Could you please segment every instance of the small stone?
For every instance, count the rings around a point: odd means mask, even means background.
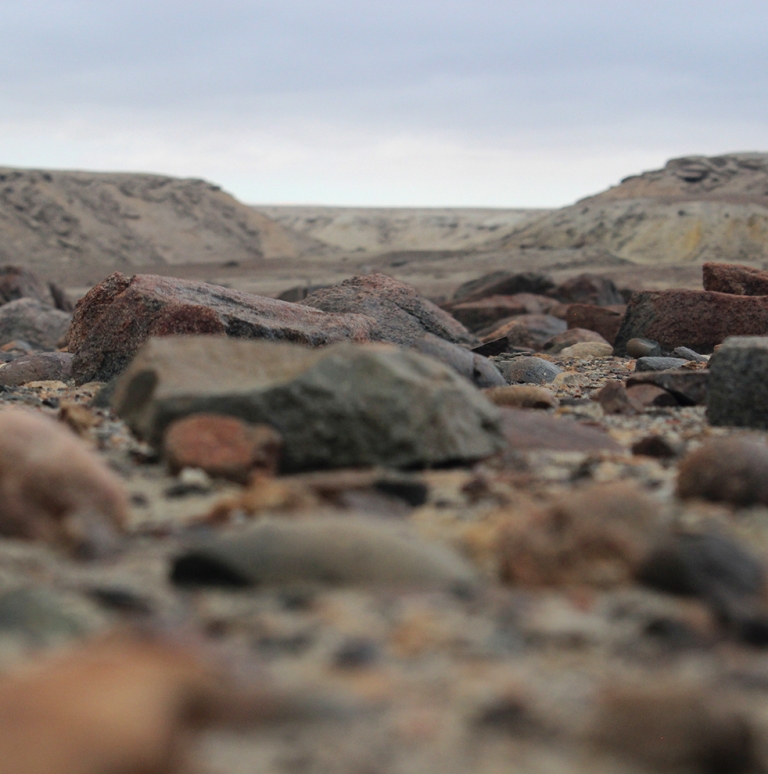
[[[519,383],[542,384],[552,382],[562,369],[555,364],[535,356],[531,357],[523,356],[504,363],[501,368],[502,374],[508,383]]]
[[[717,425],[750,427],[768,429],[768,336],[729,338],[712,356],[709,366],[710,377],[707,398],[707,416],[710,424]],[[767,301],[764,297],[756,297]]]
[[[679,470],[677,492],[681,498],[700,498],[717,502],[725,502],[738,506],[749,506],[755,504],[768,505],[768,447],[760,441],[746,437],[731,437],[711,440],[689,454],[682,460]]]
[[[11,408],[0,411],[0,535],[62,543],[78,550],[99,552],[101,548],[108,549],[115,530],[119,530],[128,518],[128,497],[121,481],[85,444],[66,428],[40,414],[27,410]]]
[[[593,398],[598,401],[606,414],[615,414],[632,415],[638,412],[638,405],[632,401],[623,382],[618,380],[608,380],[601,390]]]
[[[663,436],[655,434],[644,437],[632,445],[632,454],[647,456],[660,459],[671,459],[677,456],[680,451],[679,444],[674,443]]]
[[[299,518],[288,521],[264,519],[247,530],[231,536],[215,536],[201,541],[177,557],[173,562],[171,577],[173,584],[184,586],[198,585],[227,586],[280,585],[307,582],[346,586],[392,586],[426,588],[464,588],[476,585],[477,577],[469,565],[448,547],[424,541],[410,531],[383,521],[352,516],[336,517],[328,515],[318,518]]]
[[[676,347],[673,351],[673,355],[680,358],[693,362],[702,363],[706,363],[709,361],[710,357],[706,355],[702,355],[687,347]]]
[[[497,406],[515,408],[533,408],[544,409],[555,408],[560,404],[552,392],[542,387],[523,385],[509,385],[502,387],[495,387],[484,390],[484,394]]]
[[[176,421],[167,427],[163,440],[163,453],[170,470],[174,474],[185,468],[199,468],[209,475],[245,483],[256,469],[273,475],[277,472],[282,446],[282,439],[274,429],[265,424],[253,425],[233,417],[214,414],[195,414]]]
[[[671,407],[680,405],[674,395],[661,387],[648,383],[641,383],[627,386],[627,395],[633,406],[644,408],[655,407]]]
[[[703,405],[707,399],[710,372],[705,369],[696,370],[682,369],[633,373],[627,380],[628,389],[632,390],[635,386],[644,385],[654,385],[672,394],[680,405],[686,406],[697,405]]]
[[[591,360],[609,357],[613,354],[613,349],[611,345],[607,343],[593,342],[580,342],[564,349],[559,353],[563,357],[567,357],[586,360]]]
[[[636,358],[649,357],[657,357],[661,356],[662,352],[660,345],[656,342],[649,339],[637,338],[633,338],[628,341],[626,345],[626,354],[630,357]]]
[[[648,371],[663,371],[677,369],[687,364],[687,359],[667,357],[641,357],[636,360],[635,370],[639,372]]]
[[[574,327],[554,336],[544,344],[543,351],[551,355],[558,354],[564,349],[578,343],[587,342],[597,342],[609,344],[598,332],[582,328]]]

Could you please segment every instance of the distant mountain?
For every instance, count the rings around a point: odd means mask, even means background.
[[[0,168],[0,262],[19,264],[37,269],[56,279],[71,281],[74,276],[94,282],[113,270],[135,271],[179,264],[213,264],[260,261],[327,250],[313,239],[291,232],[262,213],[242,203],[213,184],[197,179],[181,179],[149,174],[101,173]]]
[[[671,160],[661,169],[626,178],[620,184],[568,207],[552,211],[487,247],[497,249],[564,249],[603,250],[618,258],[644,264],[698,262],[707,260],[760,262],[768,259],[768,153],[735,153],[716,157],[691,156]]]

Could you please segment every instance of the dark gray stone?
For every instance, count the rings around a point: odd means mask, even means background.
[[[63,352],[43,352],[17,358],[0,369],[0,385],[7,386],[18,386],[34,381],[68,381],[72,375],[72,365],[73,355]]]
[[[383,521],[346,514],[342,517],[327,515],[315,518],[263,520],[248,530],[227,536],[213,536],[192,546],[173,561],[171,581],[180,586],[223,586],[238,587],[311,583],[341,586],[387,586],[429,588],[471,588],[479,583],[474,570],[447,546],[428,542],[409,530]]]
[[[497,368],[488,358],[440,338],[431,334],[428,334],[414,342],[412,349],[439,360],[452,368],[480,388],[506,385],[505,380]]]
[[[636,362],[635,370],[639,372],[648,371],[662,371],[674,369],[678,369],[689,362],[687,359],[667,357],[639,357]]]
[[[692,362],[705,363],[709,361],[709,356],[700,354],[689,348],[680,346],[674,349],[672,354],[675,356]]]
[[[710,374],[707,401],[707,414],[710,423],[714,425],[750,427],[768,429],[768,337],[736,337],[727,339],[711,358],[709,365]]]
[[[402,467],[444,464],[487,457],[502,448],[498,409],[468,382],[446,366],[419,353],[388,345],[359,345],[347,343],[312,349],[292,345],[215,337],[193,336],[150,339],[120,378],[111,405],[138,436],[158,446],[165,428],[174,420],[193,413],[213,412],[273,426],[284,439],[283,471],[374,465]]]
[[[706,401],[710,374],[708,370],[693,370],[681,369],[679,370],[649,371],[632,374],[627,380],[627,387],[631,388],[637,385],[651,384],[669,392],[682,406],[703,405]]]
[[[535,356],[521,356],[509,361],[502,366],[502,374],[508,383],[522,383],[543,384],[552,382],[562,369],[555,364]]]

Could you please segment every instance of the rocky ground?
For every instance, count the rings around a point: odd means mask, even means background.
[[[116,275],[90,291],[71,314],[28,295],[45,287],[23,273],[6,272],[0,402],[0,662],[9,675],[0,684],[0,772],[176,772],[196,770],[224,773],[365,772],[758,772],[768,765],[767,669],[768,454],[764,386],[768,369],[765,339],[751,337],[710,352],[728,336],[763,334],[762,272],[711,265],[704,290],[684,291],[634,293],[628,301],[613,284],[593,274],[558,283],[542,274],[497,274],[466,284],[442,310],[396,279],[368,274],[291,304],[190,281]],[[711,323],[701,324],[714,302],[749,310]],[[698,313],[695,342],[686,325]]]

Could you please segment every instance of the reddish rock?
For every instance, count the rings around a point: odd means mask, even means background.
[[[568,328],[591,330],[599,334],[608,344],[613,344],[620,327],[625,308],[623,305],[612,307],[604,307],[582,304],[571,304],[568,309],[566,320]]]
[[[600,306],[620,305],[624,303],[624,298],[618,290],[612,280],[601,276],[585,273],[569,279],[562,283],[549,294],[563,303],[575,303]]]
[[[587,342],[608,343],[605,338],[595,331],[584,328],[574,327],[554,336],[545,343],[543,349],[546,353],[554,355],[575,344]]]
[[[633,338],[646,338],[659,342],[663,349],[672,350],[682,345],[701,353],[712,352],[714,347],[730,336],[765,335],[768,331],[768,296],[739,296],[717,292],[679,289],[660,291],[638,291],[631,299],[614,344],[616,355],[625,355],[627,342]]]
[[[195,414],[176,421],[167,428],[163,442],[164,456],[171,472],[175,474],[185,467],[200,468],[210,475],[245,483],[256,469],[274,475],[278,468],[283,444],[280,434],[268,425],[247,423],[234,417],[215,414]]]
[[[514,347],[535,349],[535,342],[526,325],[519,320],[513,319],[505,322],[486,335],[482,337],[481,341],[485,344],[498,341],[503,339],[506,343],[503,349],[498,350],[495,354],[508,351]]]
[[[650,383],[638,383],[627,388],[627,394],[633,405],[640,408],[659,407],[668,407],[680,405],[674,396],[669,392],[662,388]]]
[[[0,268],[0,305],[21,298],[32,298],[66,312],[72,312],[72,305],[63,290],[54,283],[48,282],[28,268],[8,265]]]
[[[636,372],[627,379],[627,384],[630,389],[638,385],[654,385],[666,391],[675,397],[679,405],[687,406],[694,405],[703,405],[707,401],[708,385],[710,373],[707,369],[691,370],[682,368],[678,369],[655,372]]]
[[[521,293],[538,294],[544,294],[552,290],[555,286],[551,278],[546,275],[534,272],[514,273],[503,271],[496,271],[460,285],[453,295],[453,301],[476,301],[490,296],[501,295],[512,295]]]
[[[377,328],[375,321],[362,315],[327,314],[301,305],[240,292],[204,283],[150,275],[137,275],[130,278],[117,272],[95,287],[78,302],[68,335],[68,349],[74,354],[73,374],[77,383],[98,380],[106,381],[124,369],[148,337],[187,334],[217,334],[240,338],[250,338],[292,342],[312,346],[318,346],[345,339],[366,342]]]
[[[588,453],[604,451],[611,452],[621,452],[623,448],[606,433],[596,428],[588,427],[570,419],[552,416],[542,412],[533,412],[522,409],[500,409],[502,415],[501,428],[509,451],[533,451],[537,450],[576,451]]]
[[[58,352],[44,352],[21,357],[0,368],[0,385],[7,386],[16,386],[35,381],[66,381],[71,378],[73,357],[70,353]]]
[[[128,513],[128,501],[122,482],[89,447],[63,426],[37,412],[12,408],[0,411],[0,535],[62,543],[82,549],[100,550],[106,531],[118,529],[124,524]]]
[[[442,307],[471,331],[478,331],[503,319],[524,314],[539,314],[547,312],[554,304],[553,300],[549,298],[526,293],[521,293],[516,295],[504,296],[498,295],[485,298],[476,301],[446,304]]]
[[[768,272],[747,266],[730,264],[709,262],[703,264],[702,269],[704,290],[713,291],[737,295],[762,296],[768,295]]]
[[[608,380],[606,383],[594,397],[600,404],[606,414],[617,414],[632,415],[637,413],[639,407],[629,396],[625,385],[622,381],[616,380]]]
[[[354,277],[340,284],[311,293],[299,304],[331,313],[350,313],[364,315],[374,319],[377,324],[370,334],[371,339],[409,346],[416,340],[429,333],[457,344],[474,346],[480,342],[459,321],[430,301],[419,296],[414,287],[386,275],[378,273],[369,275]]]

